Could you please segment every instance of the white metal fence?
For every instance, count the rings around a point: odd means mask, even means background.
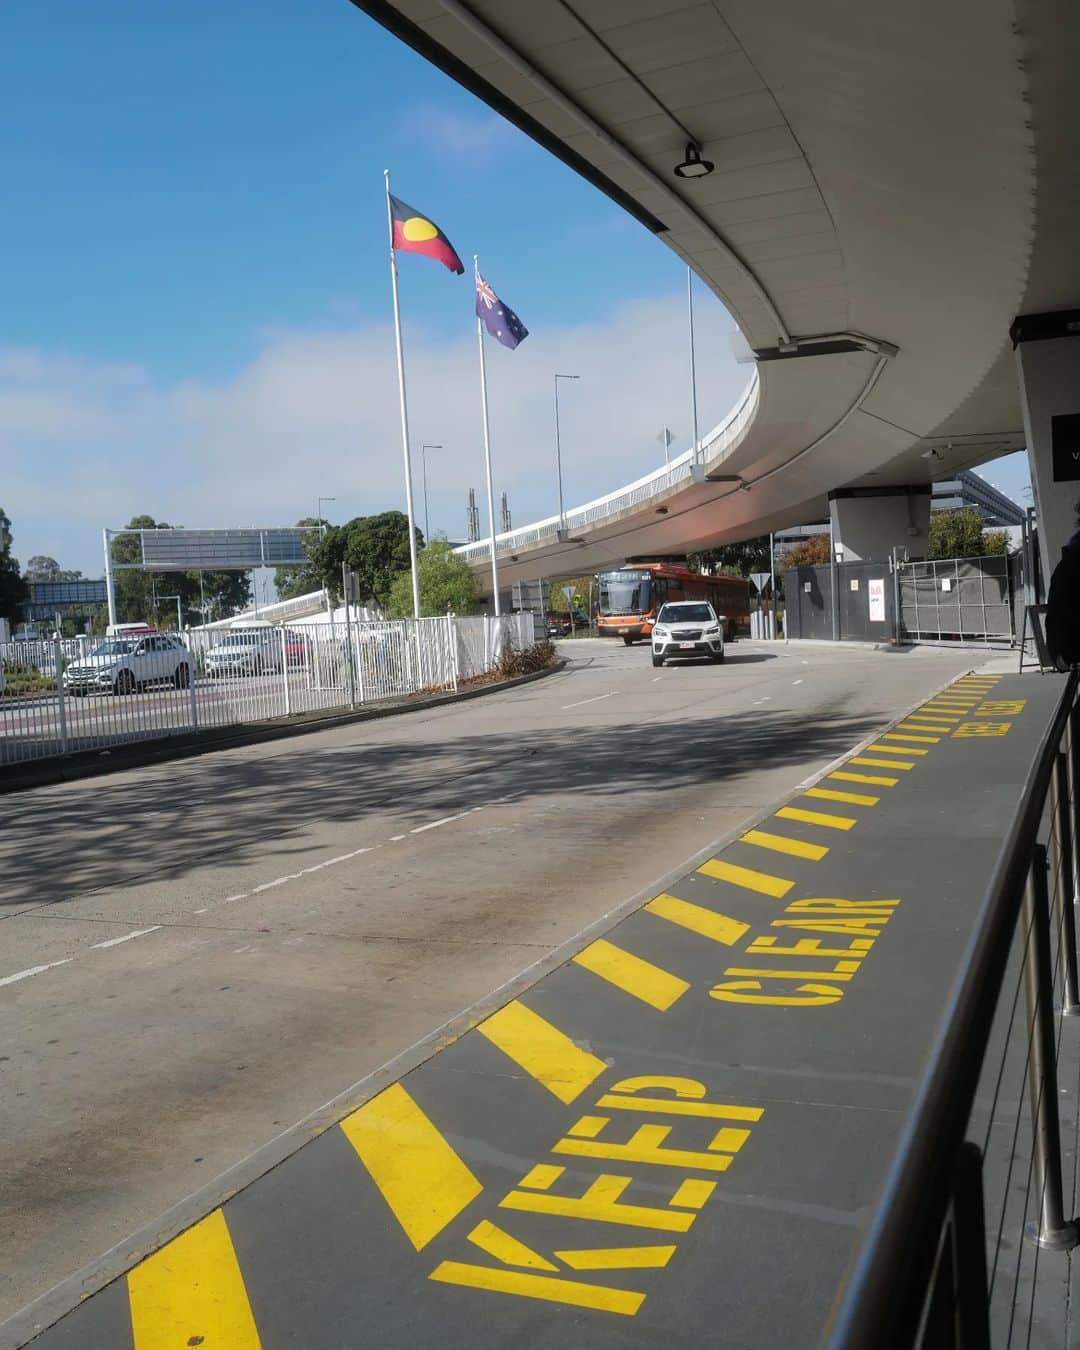
[[[458,683],[494,669],[507,647],[523,648],[533,642],[531,613],[500,618],[476,617],[345,623],[340,621],[228,630],[190,630],[181,636],[163,633],[89,643],[58,640],[0,645],[4,684],[0,697],[0,767],[87,750],[105,750],[119,744],[334,709],[346,709],[423,692],[457,690]]]

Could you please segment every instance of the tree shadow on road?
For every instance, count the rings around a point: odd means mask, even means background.
[[[526,735],[513,729],[456,735],[451,723],[428,724],[432,740],[375,741],[371,724],[264,745],[256,751],[216,753],[83,782],[74,790],[36,792],[7,799],[0,808],[4,846],[0,861],[4,906],[60,903],[92,889],[180,879],[204,862],[219,870],[251,864],[272,844],[279,859],[283,843],[310,854],[314,826],[363,822],[371,813],[384,812],[413,825],[499,800],[513,803],[545,794],[577,794],[595,815],[597,844],[605,843],[603,804],[631,791],[663,792],[693,785],[729,784],[767,767],[817,765],[843,753],[886,720],[831,711],[807,715],[754,710],[726,716],[623,723]]]

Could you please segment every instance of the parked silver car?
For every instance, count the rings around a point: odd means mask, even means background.
[[[132,694],[153,685],[169,684],[177,688],[187,688],[191,683],[193,667],[191,655],[181,639],[172,633],[155,633],[134,637],[112,637],[101,643],[86,657],[75,660],[64,669],[63,682],[65,690],[77,696],[84,696],[92,692],[109,692],[117,694]]]
[[[246,676],[261,674],[270,671],[280,671],[282,666],[282,641],[279,629],[267,626],[229,630],[207,653],[205,660],[206,674],[211,677]]]

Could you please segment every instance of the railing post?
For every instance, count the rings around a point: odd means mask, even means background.
[[[1052,786],[1055,826],[1055,842],[1054,859],[1064,965],[1063,1011],[1066,1016],[1080,1016],[1080,990],[1078,986],[1074,874],[1074,840],[1072,816],[1069,799],[1069,775],[1068,756],[1064,750],[1056,753]]]
[[[280,639],[284,703],[284,715],[287,717],[291,715],[291,705],[289,679],[288,656],[286,633],[284,625],[279,629]]]
[[[57,636],[53,641],[54,666],[58,703],[58,713],[60,740],[60,754],[66,754],[69,748],[63,675],[64,664],[61,641]]]
[[[1037,1193],[1040,1197],[1039,1220],[1026,1226],[1027,1236],[1043,1249],[1070,1250],[1080,1244],[1080,1234],[1075,1223],[1065,1220],[1063,1210],[1060,1133],[1054,1021],[1049,902],[1047,883],[1047,849],[1035,844],[1023,897],[1022,922],[1028,937],[1024,958],[1024,981],[1031,1040],[1028,1069]]]
[[[198,654],[194,646],[189,645],[188,649],[189,653],[189,685],[191,729],[197,732],[199,728],[198,715],[197,681],[198,675]],[[188,633],[188,643],[192,644],[192,635],[189,628]],[[202,634],[196,641],[196,645],[201,642]]]

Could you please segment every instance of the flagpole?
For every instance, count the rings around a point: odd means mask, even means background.
[[[495,520],[487,390],[485,349],[483,321],[477,313],[477,329],[479,352],[483,426],[490,543],[490,556],[493,592],[494,615],[500,617],[500,607],[495,530]],[[474,255],[474,283],[478,277],[478,255]]]
[[[392,284],[394,319],[404,466],[414,618],[419,619],[421,614],[419,581],[414,520],[410,450],[405,375],[400,314],[396,254],[393,244],[393,219],[389,189],[389,170],[384,170],[390,249],[390,265]]]

